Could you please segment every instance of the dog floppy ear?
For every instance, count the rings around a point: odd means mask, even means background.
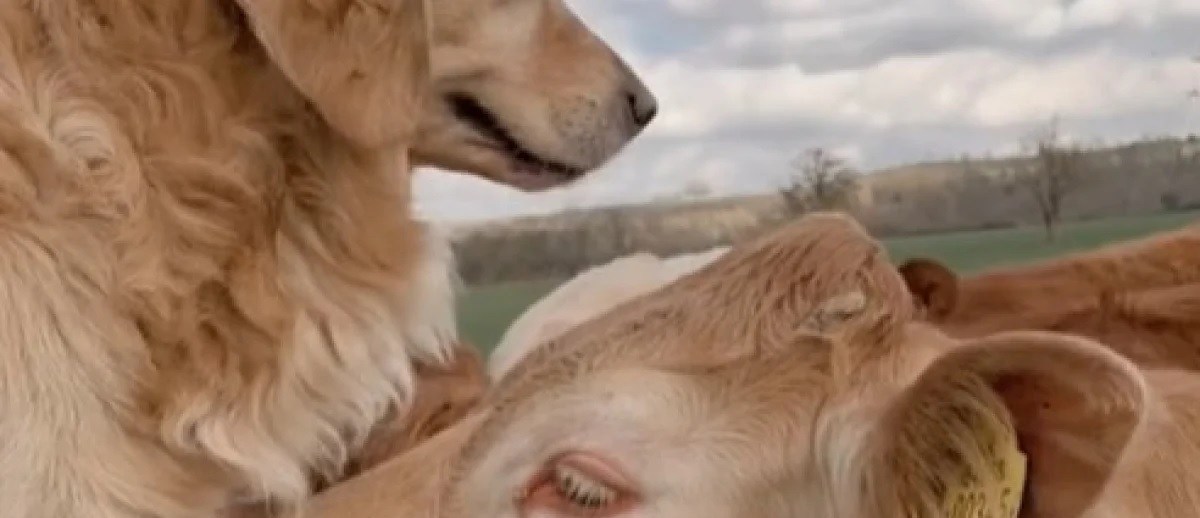
[[[1144,380],[1136,367],[1099,344],[1080,338],[1041,332],[1011,332],[973,341],[937,360],[886,411],[872,443],[876,448],[865,468],[873,497],[870,504],[883,510],[909,506],[907,516],[998,517],[1026,517],[1077,518],[1087,511],[1100,495],[1145,416],[1148,396]]]
[[[925,309],[929,317],[936,320],[944,318],[952,312],[958,301],[958,279],[954,272],[942,264],[931,259],[917,258],[905,262],[898,269],[918,305]]]
[[[236,0],[243,11],[252,30],[272,61],[304,96],[309,99],[329,124],[355,144],[371,147],[393,144],[409,139],[429,86],[431,14],[429,0]]]

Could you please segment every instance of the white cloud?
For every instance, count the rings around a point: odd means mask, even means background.
[[[692,16],[704,16],[713,14],[721,10],[722,0],[666,0],[669,5],[681,14]]]
[[[1055,60],[1040,66],[1024,66],[1013,64],[983,91],[972,108],[973,120],[984,125],[1028,124],[1045,118],[1047,113],[1058,113],[1065,117],[1083,119],[1101,119],[1131,113],[1161,111],[1165,115],[1181,107],[1182,92],[1186,91],[1194,77],[1194,66],[1182,57],[1154,60],[1139,60],[1104,52]]]
[[[1037,123],[1053,114],[1082,119],[1108,117],[1130,112],[1168,110],[1179,106],[1183,94],[1197,75],[1197,67],[1183,56],[1154,60],[1130,58],[1104,48],[1086,54],[1027,61],[991,50],[964,50],[929,56],[891,58],[869,68],[821,74],[807,74],[794,65],[755,69],[705,68],[681,62],[669,62],[646,70],[648,79],[664,99],[663,114],[651,134],[700,139],[710,133],[748,127],[810,121],[885,129],[899,126],[937,124],[974,124],[993,126]]]

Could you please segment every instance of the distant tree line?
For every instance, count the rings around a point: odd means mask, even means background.
[[[548,217],[539,225],[494,225],[465,234],[454,242],[462,275],[469,284],[485,284],[512,280],[562,278],[611,259],[641,250],[663,255],[704,250],[756,235],[799,215],[813,210],[845,210],[854,214],[875,233],[882,236],[1037,224],[1043,227],[1048,239],[1054,239],[1062,221],[1165,211],[1200,209],[1200,142],[1194,135],[1183,139],[1154,139],[1118,146],[1084,145],[1064,139],[1056,117],[1028,136],[1023,157],[993,158],[964,156],[956,160],[912,166],[937,180],[894,184],[869,180],[837,153],[821,147],[805,150],[791,163],[789,180],[776,194],[746,204],[707,212],[694,208],[711,202],[662,202],[649,207],[624,207],[579,211]]]

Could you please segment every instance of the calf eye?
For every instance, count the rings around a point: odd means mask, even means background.
[[[619,516],[633,509],[638,501],[638,495],[629,479],[611,463],[592,455],[573,453],[560,456],[548,463],[544,469],[535,474],[519,495],[516,503],[522,512],[522,516],[552,516],[558,518],[606,518]]]
[[[575,468],[561,464],[555,466],[553,470],[553,479],[555,488],[562,497],[572,504],[588,510],[602,509],[616,500],[617,492],[613,489],[608,488],[604,484],[589,477]]]

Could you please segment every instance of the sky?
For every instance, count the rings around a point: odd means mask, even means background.
[[[645,132],[602,169],[571,186],[539,194],[523,193],[468,176],[432,169],[417,172],[415,194],[418,213],[437,221],[483,220],[601,205],[638,203],[690,193],[722,196],[767,192],[786,184],[791,159],[806,148],[820,146],[839,152],[864,172],[908,162],[1016,152],[1022,140],[1058,113],[1064,135],[1080,142],[1121,142],[1148,136],[1200,134],[1200,101],[1186,95],[1200,85],[1200,0],[565,0],[577,14],[631,64],[660,100],[660,115]]]

